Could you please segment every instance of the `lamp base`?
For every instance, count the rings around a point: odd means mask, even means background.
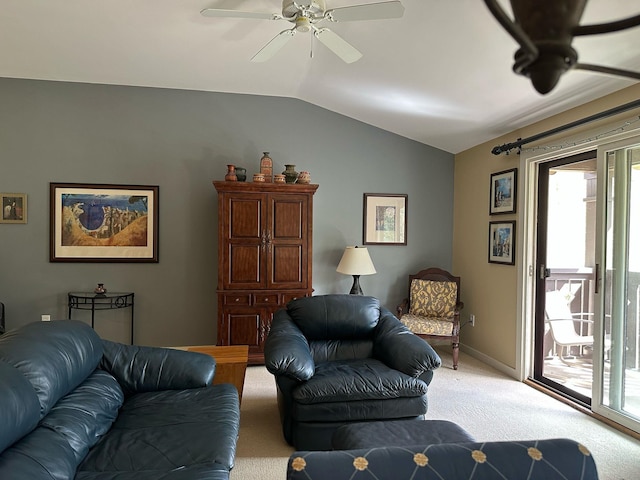
[[[360,275],[353,275],[354,281],[351,289],[349,293],[353,295],[363,295],[363,292],[361,288],[359,283],[359,279]]]

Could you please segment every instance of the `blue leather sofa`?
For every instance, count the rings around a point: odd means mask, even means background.
[[[287,480],[444,480],[597,480],[598,476],[594,459],[585,447],[569,439],[546,439],[544,440],[500,442],[448,443],[430,445],[382,447],[356,450],[314,451],[299,451],[292,454],[288,463]]]
[[[63,320],[52,322],[36,322],[6,333],[0,339],[0,478],[10,480],[70,479],[85,480],[227,480],[234,461],[239,424],[239,402],[236,388],[231,384],[211,385],[215,372],[215,359],[203,354],[160,348],[125,345],[103,340],[87,325],[79,321]]]
[[[337,428],[348,423],[406,419],[421,420],[427,411],[427,390],[435,369],[441,365],[441,359],[427,343],[412,333],[374,297],[354,295],[323,295],[296,299],[275,314],[265,346],[265,366],[275,377],[284,438],[298,450],[330,450],[332,435]]]

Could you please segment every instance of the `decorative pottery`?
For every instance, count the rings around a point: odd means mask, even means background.
[[[285,184],[286,182],[285,175],[281,174],[275,174],[274,177],[274,183],[279,184]]]
[[[282,172],[283,175],[285,175],[285,179],[287,184],[291,184],[295,183],[298,177],[298,172],[295,171],[295,166],[297,165],[290,164],[286,164],[285,167],[285,171]]]
[[[265,178],[264,174],[260,173],[255,173],[253,176],[253,182],[261,183],[265,183]]]
[[[265,182],[272,182],[273,174],[273,161],[269,155],[269,152],[263,152],[263,156],[260,161],[260,173],[264,175],[265,179]]]
[[[103,283],[98,283],[96,288],[94,290],[95,293],[99,295],[102,295],[106,293],[107,291],[107,289],[105,288]]]
[[[235,168],[236,178],[237,176],[237,181],[242,182],[244,182],[246,179],[246,168],[236,166]]]
[[[309,184],[311,181],[310,176],[310,172],[306,171],[301,171],[298,176],[297,181],[296,183],[303,184]]]
[[[237,176],[235,172],[235,166],[233,165],[227,165],[228,171],[226,175],[225,176],[225,181],[237,181]]]

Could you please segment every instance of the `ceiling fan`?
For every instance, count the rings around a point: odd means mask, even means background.
[[[521,48],[515,54],[514,72],[530,78],[535,89],[542,94],[550,92],[557,84],[562,74],[571,69],[583,70],[625,77],[640,80],[640,73],[621,69],[578,62],[578,55],[571,45],[574,36],[608,33],[623,30],[640,25],[640,14],[625,19],[596,25],[578,25],[588,0],[510,0],[514,19],[512,21],[496,0],[485,0],[488,9],[508,33],[517,41]]]
[[[403,16],[404,8],[399,0],[326,9],[326,0],[306,0],[302,1],[282,0],[282,14],[276,13],[246,12],[233,10],[210,8],[201,11],[201,15],[208,17],[223,17],[271,20],[285,20],[293,24],[292,28],[284,30],[277,35],[252,57],[251,62],[264,62],[272,57],[294,36],[298,33],[306,33],[312,31],[314,36],[340,58],[347,63],[352,63],[360,59],[362,55],[358,50],[329,28],[315,26],[323,21],[338,22],[399,18]]]

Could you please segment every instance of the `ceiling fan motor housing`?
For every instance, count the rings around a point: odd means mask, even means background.
[[[298,2],[294,0],[283,0],[282,5],[282,17],[289,18],[295,17],[303,12],[305,12],[313,18],[322,18],[326,10],[325,0],[302,0]]]
[[[538,49],[538,58],[530,64],[526,59],[527,55],[523,48],[516,52],[514,70],[518,73],[530,77],[535,88],[541,93],[545,94],[555,87],[561,75],[577,63],[577,53],[571,46],[575,29],[579,23],[586,4],[586,0],[555,0],[547,1],[511,0],[511,4],[515,19]]]

